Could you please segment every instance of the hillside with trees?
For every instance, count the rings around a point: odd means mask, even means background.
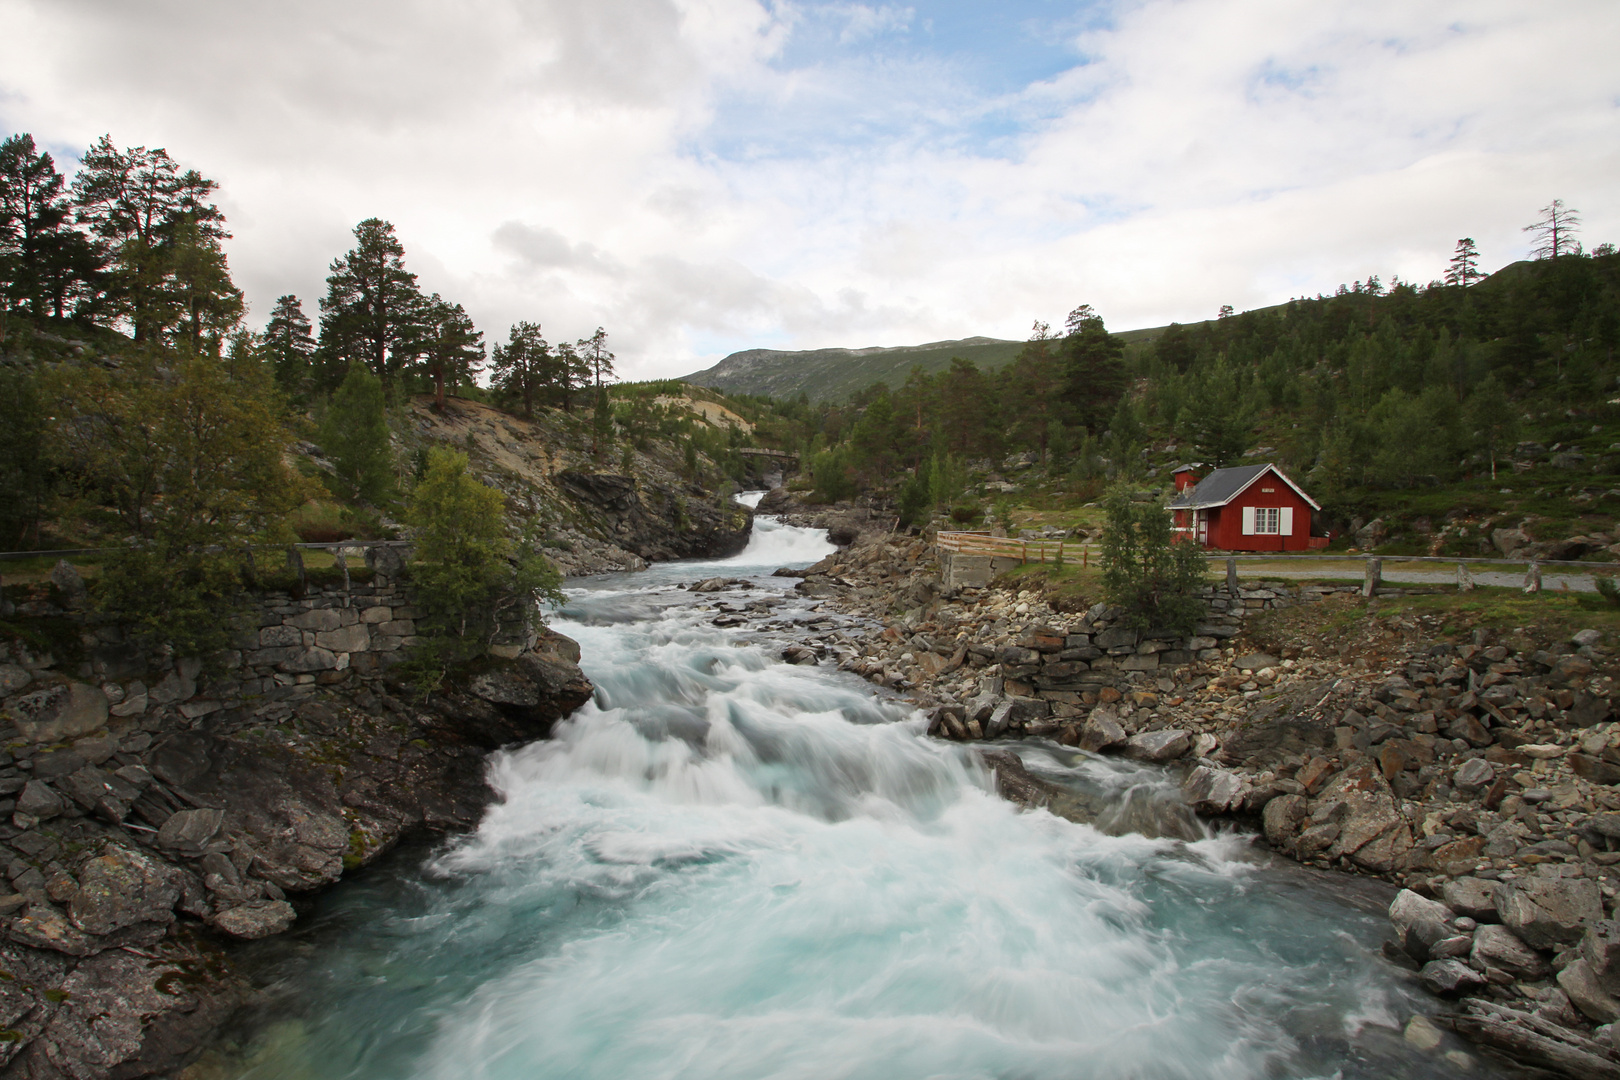
[[[547,556],[574,571],[631,564],[639,558],[703,553],[747,527],[726,495],[750,468],[735,448],[753,444],[756,420],[774,415],[768,402],[725,405],[713,390],[617,385],[612,343],[605,327],[576,341],[548,341],[539,321],[520,321],[489,345],[461,304],[422,288],[392,223],[372,217],[354,226],[352,244],[329,263],[325,293],[311,306],[295,294],[278,297],[261,329],[251,326],[221,243],[230,237],[214,181],[157,148],[121,148],[105,136],[87,150],[71,179],[25,134],[0,143],[0,552],[95,549],[94,602],[107,617],[190,655],[219,647],[230,615],[263,567],[253,547],[423,534],[425,521],[472,521],[476,515],[437,515],[422,504],[451,449],[467,455],[457,481],[480,486],[468,505],[499,505],[507,536],[497,547],[514,566],[541,566]],[[592,504],[591,482],[560,483],[556,474],[614,475],[630,492],[628,525]]]
[[[1481,555],[1492,529],[1536,518],[1564,536],[1620,511],[1620,368],[1620,258],[1608,243],[1587,252],[1577,242],[1578,216],[1554,202],[1530,228],[1539,257],[1484,275],[1473,240],[1463,239],[1443,277],[1425,285],[1373,276],[1323,295],[1131,337],[1112,333],[1089,305],[1071,312],[1060,331],[1040,322],[1012,361],[991,372],[961,357],[938,374],[915,368],[898,384],[875,382],[838,405],[797,405],[814,493],[825,500],[883,492],[912,523],[949,510],[959,522],[980,525],[997,500],[1011,497],[1047,508],[1091,501],[1113,482],[1163,490],[1174,464],[1273,460],[1311,489],[1326,506],[1322,529],[1348,530],[1379,518],[1384,532],[1364,539],[1395,548]]]

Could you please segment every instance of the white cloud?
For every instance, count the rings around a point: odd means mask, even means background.
[[[1588,243],[1620,237],[1612,177],[1620,174],[1620,74],[1609,60],[1620,41],[1620,9],[1609,0],[1301,4],[1287,0],[1145,0],[1086,14],[1069,69],[1010,93],[983,90],[959,54],[973,44],[931,42],[929,6],[768,4],[755,0],[474,0],[453,6],[408,0],[240,5],[175,0],[137,5],[81,0],[0,0],[12,47],[0,79],[0,128],[29,131],[54,150],[81,148],[105,131],[120,143],[158,145],[221,181],[234,269],[260,319],[280,292],[297,291],[313,314],[329,260],[349,247],[353,223],[373,215],[393,221],[425,286],[464,303],[493,341],[517,318],[543,321],[554,339],[608,327],[625,373],[642,378],[691,370],[717,345],[897,344],[984,332],[1015,336],[1088,300],[1117,328],[1209,316],[1221,302],[1252,307],[1372,274],[1437,277],[1457,236],[1473,235],[1493,266],[1525,251],[1518,228],[1555,195],[1584,211]]]

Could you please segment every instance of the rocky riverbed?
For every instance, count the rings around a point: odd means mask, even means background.
[[[1620,726],[1613,712],[1615,654],[1594,630],[1530,646],[1441,640],[1416,624],[1397,627],[1375,657],[1348,658],[1310,647],[1270,656],[1249,645],[1243,627],[1254,612],[1306,603],[1366,605],[1355,595],[1285,587],[1210,589],[1211,619],[1192,640],[1151,640],[1126,629],[1104,604],[1073,612],[1053,610],[1039,593],[994,587],[943,595],[932,549],[925,541],[869,530],[847,548],[802,572],[798,593],[820,599],[826,614],[786,656],[797,663],[834,662],[929,711],[937,738],[997,741],[988,755],[1007,797],[1085,821],[1088,810],[1023,771],[1014,739],[1031,738],[1159,763],[1181,772],[1188,804],[1209,821],[1231,820],[1281,856],[1330,871],[1375,876],[1402,888],[1390,910],[1392,936],[1385,953],[1435,995],[1434,1014],[1410,1019],[1407,1040],[1438,1045],[1442,1026],[1530,1066],[1570,1076],[1620,1077],[1613,1023],[1620,1013]],[[718,598],[717,624],[744,626],[768,620],[770,611]],[[702,587],[723,594],[730,583],[718,579]]]

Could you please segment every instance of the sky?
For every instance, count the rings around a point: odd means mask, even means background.
[[[67,169],[96,137],[158,148],[219,182],[232,270],[261,326],[279,294],[296,293],[314,319],[330,261],[350,248],[360,219],[392,221],[423,287],[463,304],[493,345],[520,319],[539,322],[553,342],[607,329],[624,379],[672,377],[699,369],[738,349],[901,345],[979,335],[1017,339],[1089,302],[1115,331],[1212,317],[1223,303],[1244,311],[1375,275],[1423,283],[1440,277],[1459,237],[1473,237],[1489,271],[1527,254],[1526,226],[1554,197],[1581,211],[1586,246],[1620,241],[1620,12],[1614,0],[989,0],[905,4],[752,0],[286,0],[257,4],[196,0],[0,0],[8,45],[0,72],[0,133],[28,132]]]

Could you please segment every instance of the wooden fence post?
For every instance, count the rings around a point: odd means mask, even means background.
[[[296,589],[298,597],[302,598],[307,591],[307,581],[304,564],[301,553],[297,547],[290,544],[287,549],[287,563],[289,571],[294,574],[296,581]]]
[[[1376,595],[1381,584],[1381,570],[1382,560],[1374,558],[1366,560],[1365,577],[1362,593],[1363,597],[1372,597]]]
[[[1237,569],[1237,560],[1229,557],[1226,561],[1226,585],[1229,595],[1234,597],[1238,594],[1239,588]]]

